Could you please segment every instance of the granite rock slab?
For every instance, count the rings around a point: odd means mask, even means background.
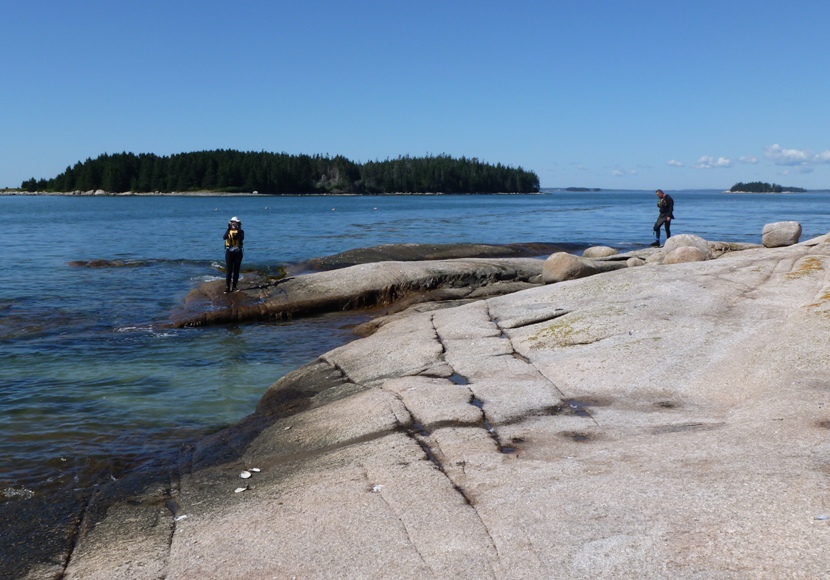
[[[431,578],[820,578],[830,571],[830,492],[830,359],[825,339],[830,331],[830,244],[818,238],[810,243],[772,249],[753,248],[705,261],[625,268],[432,311],[411,310],[390,318],[371,335],[329,352],[274,384],[251,417],[183,454],[178,477],[169,487],[176,513],[162,514],[150,500],[131,505],[145,516],[129,515],[120,502],[82,535],[65,571],[65,578],[398,578],[404,576]],[[130,550],[119,550],[119,533],[130,538]],[[159,524],[169,526],[169,540],[160,543]],[[138,553],[148,562],[144,574],[135,564]],[[239,475],[256,467],[249,479]]]

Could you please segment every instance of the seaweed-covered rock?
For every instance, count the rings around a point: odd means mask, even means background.
[[[252,275],[242,278],[239,292],[223,295],[224,282],[215,281],[204,284],[189,294],[182,306],[172,314],[172,323],[176,328],[273,319],[287,319],[330,312],[387,306],[401,300],[412,302],[413,297],[427,297],[434,300],[436,289],[459,289],[451,298],[460,299],[486,286],[495,294],[513,291],[517,288],[504,282],[522,282],[527,284],[541,274],[543,261],[531,258],[508,258],[469,259],[410,262],[377,262],[274,280],[270,280]]]

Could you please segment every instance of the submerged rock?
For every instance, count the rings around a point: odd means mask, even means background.
[[[147,261],[142,261],[130,260],[126,261],[118,260],[93,259],[91,260],[74,260],[67,263],[70,267],[102,268],[136,267],[145,265]]]

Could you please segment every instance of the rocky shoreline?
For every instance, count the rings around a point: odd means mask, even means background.
[[[33,192],[14,190],[0,191],[0,195],[15,196],[95,196],[99,197],[116,196],[186,196],[201,197],[222,196],[233,197],[231,196],[244,197],[258,196],[262,194],[256,192],[246,193],[228,193],[203,191],[197,192],[117,192],[109,192],[102,190],[98,190],[63,192]]]
[[[764,246],[736,246],[676,235],[663,247],[618,254],[614,250],[590,249],[580,256],[558,251],[545,261],[525,258],[467,258],[419,262],[375,262],[301,276],[219,299],[209,288],[174,321],[210,323],[296,313],[305,296],[341,293],[327,308],[375,305],[389,307],[358,338],[276,381],[247,419],[182,451],[178,464],[97,489],[53,536],[70,538],[57,549],[13,570],[18,578],[318,578],[469,577],[502,578],[823,577],[830,572],[830,389],[826,380],[830,365],[823,339],[830,327],[830,235],[799,243],[800,226],[788,221],[764,229]]]
[[[102,190],[97,190],[62,192],[47,192],[43,191],[33,192],[18,190],[0,190],[0,196],[95,196],[99,197],[116,196],[120,197],[141,196],[158,196],[225,197],[289,197],[293,196],[314,197],[346,197],[385,196],[431,196],[454,195],[542,195],[542,192],[530,192],[520,193],[502,192],[486,194],[446,193],[438,192],[387,192],[379,194],[355,193],[260,193],[256,191],[250,192],[226,192],[204,191],[170,192],[157,191],[153,192],[109,192]]]

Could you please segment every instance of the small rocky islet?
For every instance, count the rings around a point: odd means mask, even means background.
[[[821,577],[829,574],[830,364],[823,338],[830,328],[830,234],[800,243],[800,226],[792,221],[766,226],[759,245],[725,244],[681,234],[662,247],[623,253],[596,247],[582,253],[555,252],[548,258],[498,257],[369,262],[335,270],[246,282],[241,292],[226,296],[202,286],[174,315],[171,324],[190,326],[312,314],[328,309],[383,307],[359,339],[329,352],[275,382],[248,418],[183,450],[176,468],[119,482],[92,495],[78,518],[68,547],[27,570],[29,578],[322,578],[463,577],[504,578]],[[339,297],[323,305],[326,293]]]

